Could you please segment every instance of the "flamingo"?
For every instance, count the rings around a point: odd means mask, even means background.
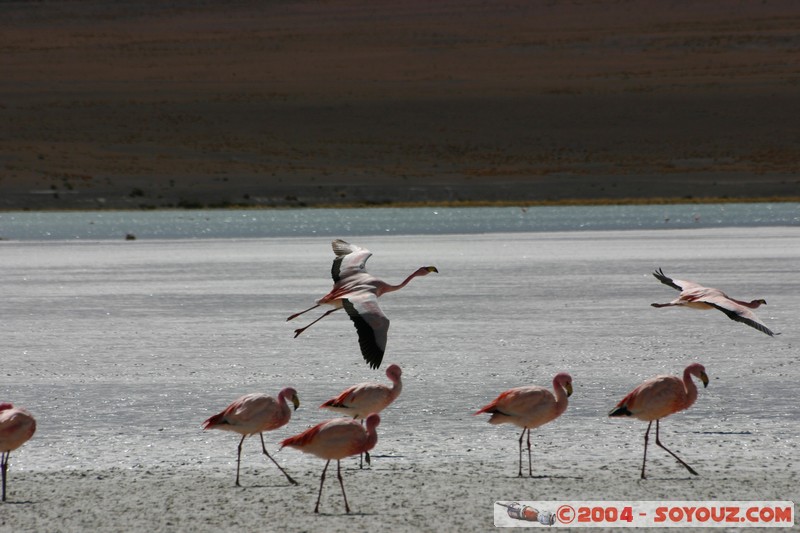
[[[241,486],[239,480],[241,454],[243,441],[248,436],[258,433],[261,439],[262,451],[278,468],[286,477],[291,484],[298,484],[277,462],[267,451],[264,443],[263,432],[273,430],[283,426],[288,423],[291,417],[291,412],[286,399],[291,401],[296,411],[299,405],[299,400],[295,388],[287,387],[280,391],[276,399],[265,394],[255,393],[245,395],[237,399],[221,412],[209,418],[203,422],[203,429],[217,429],[236,432],[242,435],[238,448],[237,459],[236,486]]]
[[[529,463],[529,476],[532,477],[530,429],[539,427],[559,417],[566,409],[568,405],[568,397],[573,393],[571,376],[567,373],[562,372],[555,375],[552,383],[554,392],[550,392],[547,388],[535,386],[526,386],[509,389],[502,393],[494,400],[473,414],[489,413],[493,416],[487,421],[491,424],[511,423],[524,429],[519,438],[519,468],[518,477],[522,477],[522,442],[527,430],[527,444]]]
[[[393,384],[391,388],[382,384],[367,382],[351,386],[335,397],[323,403],[320,407],[351,416],[355,419],[361,418],[363,424],[363,420],[369,413],[379,413],[394,401],[402,391],[401,368],[395,364],[391,364],[386,371],[386,375]],[[363,468],[363,462],[359,465]]]
[[[32,437],[36,429],[36,422],[33,416],[26,410],[22,408],[15,408],[11,403],[0,403],[0,471],[2,475],[2,501],[6,502],[6,489],[8,462],[12,451],[18,448]]]
[[[346,418],[336,418],[321,423],[299,434],[282,441],[281,448],[288,446],[327,460],[321,475],[319,492],[314,512],[318,514],[322,490],[327,469],[331,460],[337,460],[337,474],[344,500],[346,513],[350,512],[343,483],[340,467],[340,460],[346,457],[362,453],[367,454],[377,443],[377,434],[376,429],[380,422],[380,416],[374,413],[367,416],[366,421],[366,430],[356,419]]]
[[[662,283],[681,291],[679,297],[668,303],[652,303],[651,306],[658,308],[674,306],[683,306],[702,310],[717,309],[723,312],[731,319],[748,325],[770,336],[775,334],[749,309],[755,309],[767,303],[764,299],[758,299],[747,302],[731,298],[719,289],[705,287],[690,281],[684,281],[670,278],[664,274],[660,268],[652,274]]]
[[[659,439],[659,420],[672,414],[688,408],[696,401],[698,390],[691,377],[698,377],[706,388],[709,381],[703,365],[694,362],[685,368],[682,379],[676,376],[667,375],[659,376],[647,380],[637,387],[622,399],[609,413],[609,417],[632,416],[640,420],[649,421],[648,427],[644,437],[644,454],[641,473],[641,479],[645,479],[645,467],[647,451],[648,437],[653,421],[656,421],[656,444],[670,454],[693,475],[699,475],[696,471],[661,443]]]
[[[332,241],[332,246],[335,257],[331,271],[334,284],[330,292],[316,301],[316,305],[287,317],[289,321],[324,304],[334,307],[304,327],[295,330],[295,338],[301,334],[309,327],[338,309],[344,308],[354,324],[359,338],[359,343],[362,355],[371,368],[379,368],[386,348],[389,320],[380,308],[377,299],[384,294],[402,289],[414,278],[438,271],[435,266],[425,266],[419,268],[398,285],[391,285],[367,273],[365,265],[372,253],[368,250],[339,239]]]

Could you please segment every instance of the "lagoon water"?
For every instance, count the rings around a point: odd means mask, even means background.
[[[3,344],[0,368],[0,399],[28,407],[39,420],[36,437],[15,454],[14,471],[164,467],[234,470],[236,436],[200,430],[200,423],[244,392],[274,393],[290,384],[299,391],[301,406],[288,426],[266,435],[270,449],[282,439],[330,416],[316,406],[351,384],[367,380],[387,382],[383,371],[392,361],[403,367],[405,388],[399,400],[385,412],[375,459],[379,462],[450,464],[463,460],[495,463],[504,474],[516,470],[517,428],[491,426],[471,413],[508,387],[530,384],[549,385],[555,372],[570,371],[576,388],[567,413],[557,421],[534,432],[536,468],[546,473],[623,462],[636,474],[645,423],[605,417],[614,403],[645,378],[662,373],[678,374],[691,361],[704,363],[712,380],[693,408],[662,423],[662,439],[699,470],[747,469],[780,464],[796,470],[800,441],[798,340],[800,231],[795,218],[781,225],[737,224],[733,226],[677,229],[550,231],[431,232],[318,230],[321,236],[219,237],[227,232],[215,226],[207,233],[146,238],[165,217],[191,217],[200,213],[94,213],[95,220],[128,219],[105,234],[43,239],[41,230],[7,225],[10,215],[2,214],[3,234],[20,239],[0,242]],[[420,265],[434,264],[441,273],[417,279],[402,291],[383,297],[382,307],[392,321],[387,352],[380,371],[370,370],[360,357],[354,328],[345,315],[333,314],[295,340],[287,315],[305,308],[330,288],[331,234],[371,249],[370,273],[396,283]],[[772,338],[716,312],[650,308],[649,303],[670,301],[677,293],[650,275],[659,266],[669,275],[718,287],[741,299],[764,298],[770,303],[756,312],[779,336]],[[256,442],[248,441],[242,467],[264,468]],[[283,450],[277,456],[290,470],[308,462],[301,454]],[[398,227],[417,226],[416,213],[402,210],[389,217]],[[208,223],[261,213],[209,213]],[[109,237],[123,230],[140,234],[135,242]],[[63,213],[30,215],[35,219],[80,217]],[[374,210],[344,211],[355,218],[375,215]],[[665,456],[653,463],[672,468]],[[477,208],[473,218],[492,216]]]

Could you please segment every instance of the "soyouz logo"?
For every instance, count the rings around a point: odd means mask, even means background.
[[[526,501],[519,500],[511,502],[494,502],[494,523],[496,527],[539,527],[543,526],[564,527],[755,527],[792,527],[794,523],[794,503],[790,501]]]

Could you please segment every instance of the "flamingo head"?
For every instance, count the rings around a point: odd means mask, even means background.
[[[757,299],[752,301],[751,300],[750,304],[753,308],[757,308],[762,305],[766,305],[767,303],[765,299]]]
[[[434,273],[439,273],[438,269],[434,266],[423,266],[425,267],[421,267],[418,271],[420,276],[421,275],[426,275],[433,272]]]
[[[288,399],[292,402],[295,412],[300,404],[299,399],[297,393],[295,389],[291,387],[288,387],[281,390],[280,395],[281,396]]]
[[[572,395],[573,391],[572,384],[572,379],[570,375],[565,372],[557,374],[554,378],[553,383],[555,387],[563,388],[566,392],[568,397]]]
[[[389,379],[394,382],[399,381],[402,375],[402,371],[400,367],[396,364],[392,364],[386,369],[386,374]]]
[[[698,363],[694,363],[686,367],[685,372],[696,377],[701,380],[705,388],[708,386],[709,380],[708,376],[703,365]]]

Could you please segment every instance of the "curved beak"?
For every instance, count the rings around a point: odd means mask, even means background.
[[[700,378],[703,383],[705,389],[708,385],[709,381],[709,379],[706,373],[704,372],[703,371],[700,375]]]
[[[566,383],[565,386],[566,392],[567,390],[567,395],[568,397],[572,395],[573,391],[572,384],[570,383]]]
[[[296,411],[300,404],[299,400],[297,395],[296,394],[292,396],[291,400],[294,406],[294,410]]]
[[[434,266],[428,266],[424,268],[429,272],[439,273],[437,272],[439,272],[437,268]]]

